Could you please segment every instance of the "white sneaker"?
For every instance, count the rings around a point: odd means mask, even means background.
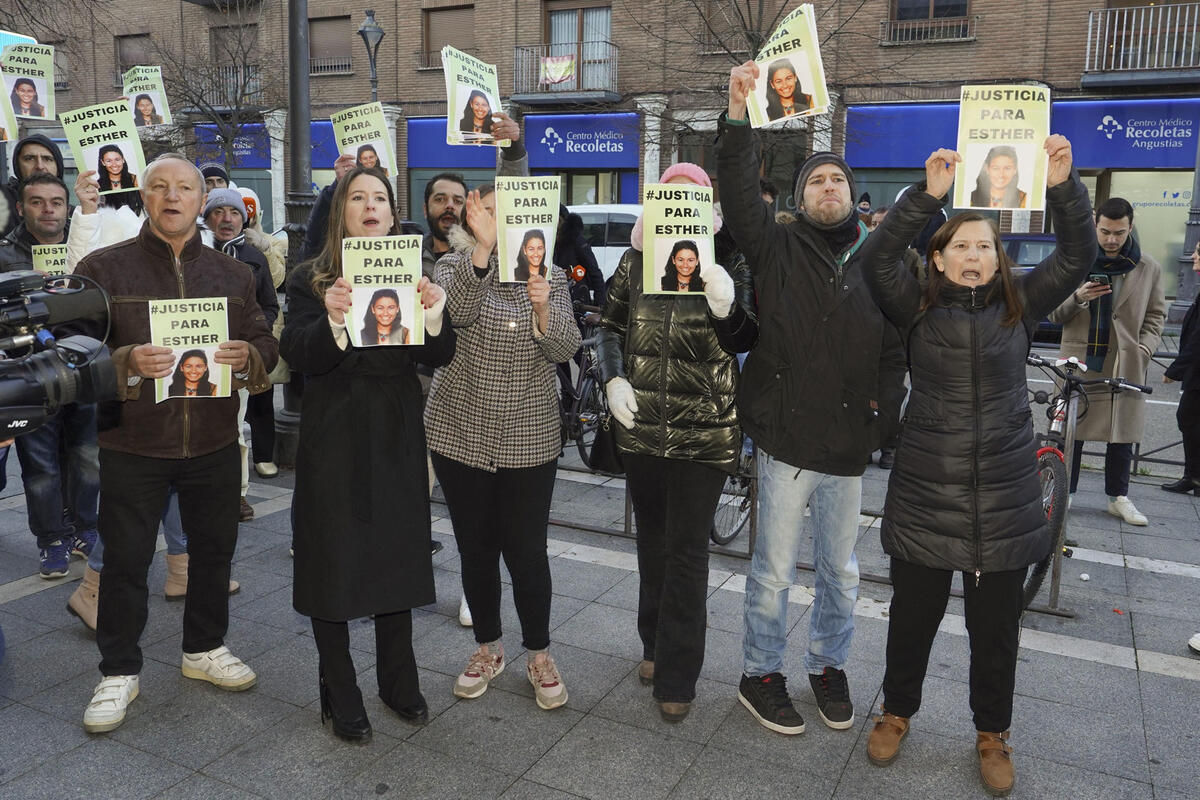
[[[1193,635],[1188,642],[1188,647],[1194,654],[1200,655],[1200,633]]]
[[[256,462],[254,466],[258,475],[265,478],[271,478],[277,476],[279,471],[277,465],[272,462]]]
[[[195,654],[184,653],[182,660],[182,674],[186,677],[209,682],[227,691],[241,691],[253,687],[256,682],[256,675],[253,670],[231,653],[227,647],[222,646],[213,650]]]
[[[460,601],[460,605],[458,613],[458,620],[461,626],[466,627],[473,627],[473,619],[464,594],[463,594]]]
[[[1121,519],[1131,525],[1144,527],[1148,525],[1148,520],[1133,504],[1127,496],[1119,496],[1114,500],[1110,500],[1107,507],[1108,513]]]
[[[98,733],[114,730],[124,722],[128,705],[139,695],[139,675],[127,675],[125,676],[110,676],[103,678],[94,690],[94,694],[85,711],[83,721],[85,732]]]

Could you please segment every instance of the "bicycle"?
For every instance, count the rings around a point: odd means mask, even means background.
[[[1026,359],[1028,364],[1053,373],[1062,383],[1053,396],[1043,390],[1033,392],[1034,402],[1047,405],[1048,429],[1037,437],[1038,447],[1036,452],[1043,508],[1052,545],[1046,557],[1032,565],[1023,590],[1023,608],[1028,608],[1036,597],[1048,571],[1051,575],[1048,606],[1039,610],[1074,616],[1057,608],[1062,557],[1071,557],[1071,551],[1064,543],[1069,502],[1069,477],[1065,454],[1073,453],[1080,400],[1087,404],[1086,386],[1106,385],[1114,392],[1126,390],[1151,394],[1153,389],[1118,378],[1083,379],[1078,376],[1088,368],[1076,358],[1050,360],[1031,354]]]
[[[564,441],[573,439],[584,465],[589,466],[597,428],[608,416],[607,401],[600,378],[597,363],[595,330],[600,320],[600,308],[576,303],[576,316],[585,336],[581,344],[581,356],[578,375],[574,384],[568,389],[565,385],[562,401],[562,418]]]
[[[757,477],[757,446],[743,433],[736,472],[728,476],[715,514],[710,534],[711,541],[718,545],[727,545],[741,533],[750,522],[752,530],[756,525],[758,484]]]

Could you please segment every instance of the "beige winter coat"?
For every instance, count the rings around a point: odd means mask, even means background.
[[[1104,377],[1121,377],[1145,385],[1151,357],[1158,346],[1166,317],[1167,306],[1161,284],[1162,268],[1152,257],[1143,254],[1137,266],[1129,273],[1118,278],[1114,285],[1113,315],[1109,337],[1109,348],[1102,371]],[[1087,414],[1079,422],[1076,434],[1078,440],[1120,443],[1136,443],[1142,440],[1145,417],[1145,395],[1125,390],[1113,396],[1105,386],[1089,389]],[[1088,304],[1078,304],[1073,295],[1048,316],[1051,321],[1063,325],[1060,357],[1077,357],[1081,362],[1085,358],[1090,318]]]

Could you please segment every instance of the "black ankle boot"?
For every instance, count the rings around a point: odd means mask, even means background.
[[[327,718],[331,719],[333,731],[338,737],[348,741],[361,742],[369,741],[372,735],[372,729],[363,705],[361,691],[355,685],[352,692],[348,689],[339,692],[339,702],[344,708],[335,709],[332,701],[331,692],[323,673],[319,679],[322,726]]]
[[[380,699],[399,716],[409,722],[419,725],[424,725],[429,721],[428,706],[423,696],[418,695],[417,702],[410,705],[400,705],[391,701],[380,693]]]
[[[1176,481],[1170,483],[1162,484],[1160,488],[1165,491],[1184,494],[1191,492],[1200,497],[1200,480],[1185,475],[1184,477]]]

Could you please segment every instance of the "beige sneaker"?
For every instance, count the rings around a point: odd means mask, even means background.
[[[505,665],[503,646],[499,645],[496,650],[490,650],[487,645],[480,645],[456,680],[453,689],[453,695],[469,699],[479,697],[486,691],[491,680],[503,672]]]
[[[547,653],[539,653],[536,657],[527,661],[527,676],[535,691],[535,696],[538,706],[545,710],[550,710],[564,705],[568,699],[567,691],[552,657]]]
[[[85,732],[98,733],[110,731],[120,726],[124,721],[128,705],[139,695],[139,675],[134,675],[104,677],[94,690],[94,694],[85,711],[83,722]]]
[[[213,650],[194,654],[184,653],[182,659],[182,674],[186,677],[209,682],[227,691],[241,691],[252,688],[256,682],[256,675],[252,669],[231,653],[227,647],[222,646]]]
[[[1107,510],[1109,514],[1120,518],[1125,522],[1131,525],[1144,527],[1148,525],[1148,520],[1134,505],[1127,496],[1120,496],[1113,500],[1108,501]]]

